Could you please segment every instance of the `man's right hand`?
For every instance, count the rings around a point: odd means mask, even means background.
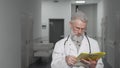
[[[77,61],[76,57],[74,56],[69,56],[71,55],[67,56],[66,55],[65,59],[67,63],[69,66],[73,66]]]

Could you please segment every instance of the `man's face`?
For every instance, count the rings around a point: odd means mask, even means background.
[[[78,37],[82,35],[86,29],[86,25],[88,25],[80,20],[75,20],[75,22],[74,23],[70,23],[72,31],[73,31],[74,35],[78,36]]]

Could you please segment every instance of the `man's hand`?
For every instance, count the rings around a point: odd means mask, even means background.
[[[67,56],[66,55],[65,59],[67,63],[69,66],[73,66],[77,61],[76,57],[74,56],[69,56],[71,55]]]
[[[97,62],[98,60],[95,61],[90,59],[88,60],[82,59],[81,62],[89,66],[89,68],[95,68],[97,64]]]

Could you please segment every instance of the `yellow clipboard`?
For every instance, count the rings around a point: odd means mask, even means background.
[[[77,60],[85,59],[86,60],[90,60],[90,59],[95,61],[96,60],[97,60],[103,57],[106,53],[104,52],[98,52],[94,53],[81,53],[77,58]]]

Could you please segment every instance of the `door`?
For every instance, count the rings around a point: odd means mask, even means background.
[[[32,43],[32,37],[33,33],[32,35],[33,31],[33,24],[32,17],[30,15],[22,14],[21,19],[21,31],[22,35],[21,33],[22,37],[21,40],[22,38],[22,43],[21,50],[22,48],[21,53],[22,53],[21,56],[21,67],[24,68],[28,68],[29,64],[33,63],[32,62],[33,49],[31,48],[33,48]]]
[[[56,42],[64,37],[64,19],[49,19],[49,39],[50,43],[56,43]]]

